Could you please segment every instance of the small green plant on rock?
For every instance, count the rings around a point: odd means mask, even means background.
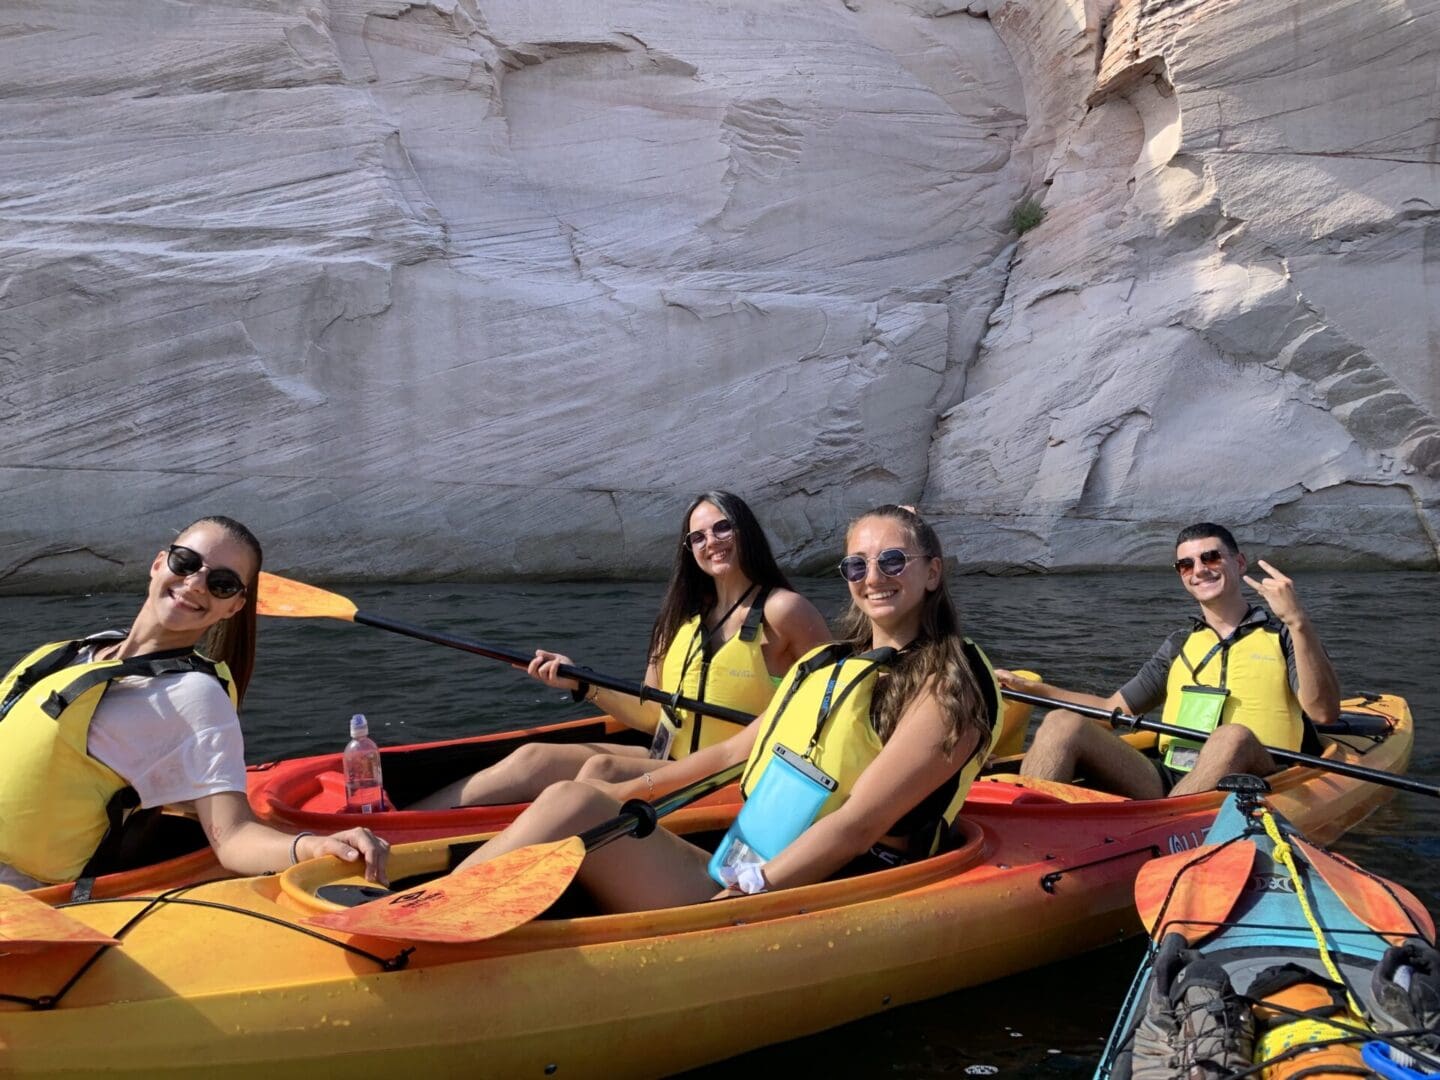
[[[1022,235],[1039,225],[1045,217],[1045,211],[1038,201],[1032,198],[1028,198],[1016,206],[1010,216],[1010,223],[1012,228],[1017,234]]]

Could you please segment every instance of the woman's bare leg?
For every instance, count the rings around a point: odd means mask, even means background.
[[[641,841],[625,836],[587,855],[578,877],[603,911],[640,911],[703,902],[720,890],[707,874],[708,853],[662,828]],[[572,836],[618,815],[621,804],[582,782],[562,782],[549,787],[513,824],[466,859],[459,868],[480,864],[519,848]]]
[[[501,805],[532,800],[553,783],[575,778],[587,761],[599,755],[633,757],[641,761],[649,761],[646,748],[598,742],[564,744],[552,743],[530,743],[522,746],[496,764],[455,782],[405,807],[412,810],[448,809],[459,806]]]
[[[666,763],[646,756],[605,754],[591,757],[583,765],[574,778],[583,781],[617,783],[636,779]]]

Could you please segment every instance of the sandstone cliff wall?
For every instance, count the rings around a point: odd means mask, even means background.
[[[1026,73],[1027,100],[1054,103],[1040,123],[1051,152],[1040,167],[1047,219],[1017,245],[1005,294],[967,380],[966,399],[942,418],[932,450],[926,503],[941,512],[969,562],[992,567],[1126,566],[1163,559],[1175,526],[1202,518],[1233,522],[1252,547],[1284,552],[1291,565],[1435,565],[1440,445],[1440,77],[1440,3],[1330,0],[1108,0],[1089,4],[992,4],[992,20]]]
[[[172,528],[217,509],[247,519],[268,542],[274,567],[309,577],[652,573],[666,561],[686,496],[717,484],[751,495],[792,563],[830,562],[844,518],[877,499],[924,499],[966,566],[1102,565],[1162,553],[1172,521],[1215,515],[1313,560],[1435,565],[1437,290],[1437,0],[1121,0],[975,0],[747,0],[719,5],[513,0],[253,0],[181,3],[14,0],[0,9],[0,371],[4,371],[0,590],[127,584]],[[1009,212],[1027,194],[1041,198],[1048,218],[1016,244]]]

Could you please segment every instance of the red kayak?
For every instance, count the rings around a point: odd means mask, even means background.
[[[527,804],[519,803],[424,811],[390,810],[379,814],[346,812],[342,755],[338,752],[258,766],[251,773],[248,797],[258,818],[281,829],[329,832],[362,825],[393,842],[417,841],[499,829],[514,819]],[[496,763],[526,743],[571,743],[597,741],[633,746],[647,746],[651,736],[603,716],[527,729],[381,749],[382,770],[387,805],[405,806],[445,785]]]

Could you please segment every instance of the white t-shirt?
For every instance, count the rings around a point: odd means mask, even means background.
[[[217,793],[247,790],[243,740],[236,712],[220,682],[206,673],[191,672],[157,677],[126,677],[110,684],[92,718],[86,743],[89,753],[128,781],[140,797],[140,808],[187,802]],[[0,863],[0,882],[31,889],[40,883]],[[76,662],[88,662],[91,653],[86,648]]]

